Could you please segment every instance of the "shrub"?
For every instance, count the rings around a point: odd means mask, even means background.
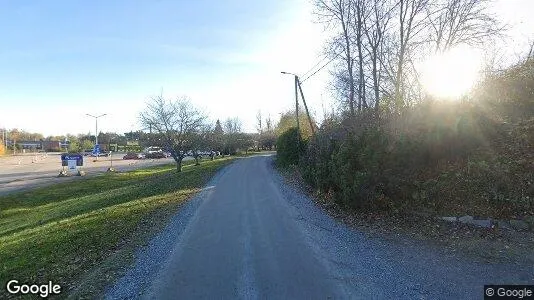
[[[306,146],[306,141],[302,141],[300,137],[299,139],[297,128],[295,127],[291,127],[279,136],[277,140],[277,163],[282,166],[296,165],[299,161],[299,157],[303,152]]]
[[[332,156],[339,151],[340,139],[336,138],[336,132],[337,128],[323,128],[314,136],[313,136],[309,142],[305,152],[302,156],[299,163],[301,172],[304,179],[321,192],[327,193],[331,190],[337,190],[336,182],[332,174],[335,167],[333,163]]]
[[[491,79],[481,86],[489,87],[485,93],[477,92],[474,99],[455,102],[429,100],[396,112],[381,111],[379,116],[373,111],[365,110],[354,116],[347,115],[339,119],[327,119],[310,140],[307,148],[300,159],[299,165],[303,178],[319,192],[345,206],[362,210],[416,210],[421,208],[450,213],[491,214],[496,217],[534,214],[534,202],[527,194],[534,192],[534,178],[532,170],[534,134],[533,102],[534,64],[531,60],[526,63],[511,69],[501,76]],[[284,137],[295,144],[296,136]],[[289,159],[294,164],[297,151],[293,151],[294,156]]]

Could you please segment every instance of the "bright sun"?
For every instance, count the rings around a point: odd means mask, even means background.
[[[422,83],[425,90],[430,94],[437,97],[451,99],[457,99],[469,91],[476,81],[479,75],[481,62],[479,54],[474,49],[464,46],[460,46],[443,53],[432,57],[425,61],[422,66]]]

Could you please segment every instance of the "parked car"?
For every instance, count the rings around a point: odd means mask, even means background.
[[[93,157],[109,157],[111,154],[111,152],[105,151],[101,151],[101,152],[97,154],[93,153],[89,154]]]
[[[149,154],[157,152],[163,152],[163,149],[162,151],[161,147],[152,146],[150,147],[145,148],[143,152]]]
[[[155,159],[166,158],[167,156],[162,152],[155,152],[151,153],[147,153],[146,156],[147,159]]]
[[[123,159],[127,160],[132,159],[141,159],[145,158],[145,155],[140,153],[130,152],[123,156]]]

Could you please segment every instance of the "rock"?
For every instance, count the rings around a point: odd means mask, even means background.
[[[534,184],[531,184],[529,188],[528,187],[526,192],[527,194],[528,195],[532,197],[534,197]]]
[[[58,177],[67,177],[68,175],[68,173],[67,172],[63,170],[64,171],[60,171],[60,174],[59,172]]]
[[[457,217],[442,217],[439,219],[450,222],[455,222],[457,221]]]
[[[510,224],[513,229],[521,231],[530,229],[529,228],[529,224],[524,221],[520,220],[510,220]]]
[[[471,223],[473,221],[473,217],[468,215],[460,217],[458,219],[459,222],[464,223]]]
[[[486,228],[492,228],[492,221],[488,219],[489,220],[479,220],[475,219],[470,222],[470,223],[476,226]]]
[[[82,170],[79,170],[77,175],[80,176],[85,176],[86,174],[86,172]]]

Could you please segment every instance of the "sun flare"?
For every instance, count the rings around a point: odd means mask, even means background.
[[[479,76],[481,61],[481,55],[473,49],[465,46],[461,46],[450,50],[444,53],[430,57],[423,63],[422,76],[422,83],[424,88],[430,95],[441,98],[456,99],[466,94],[476,82]]]

